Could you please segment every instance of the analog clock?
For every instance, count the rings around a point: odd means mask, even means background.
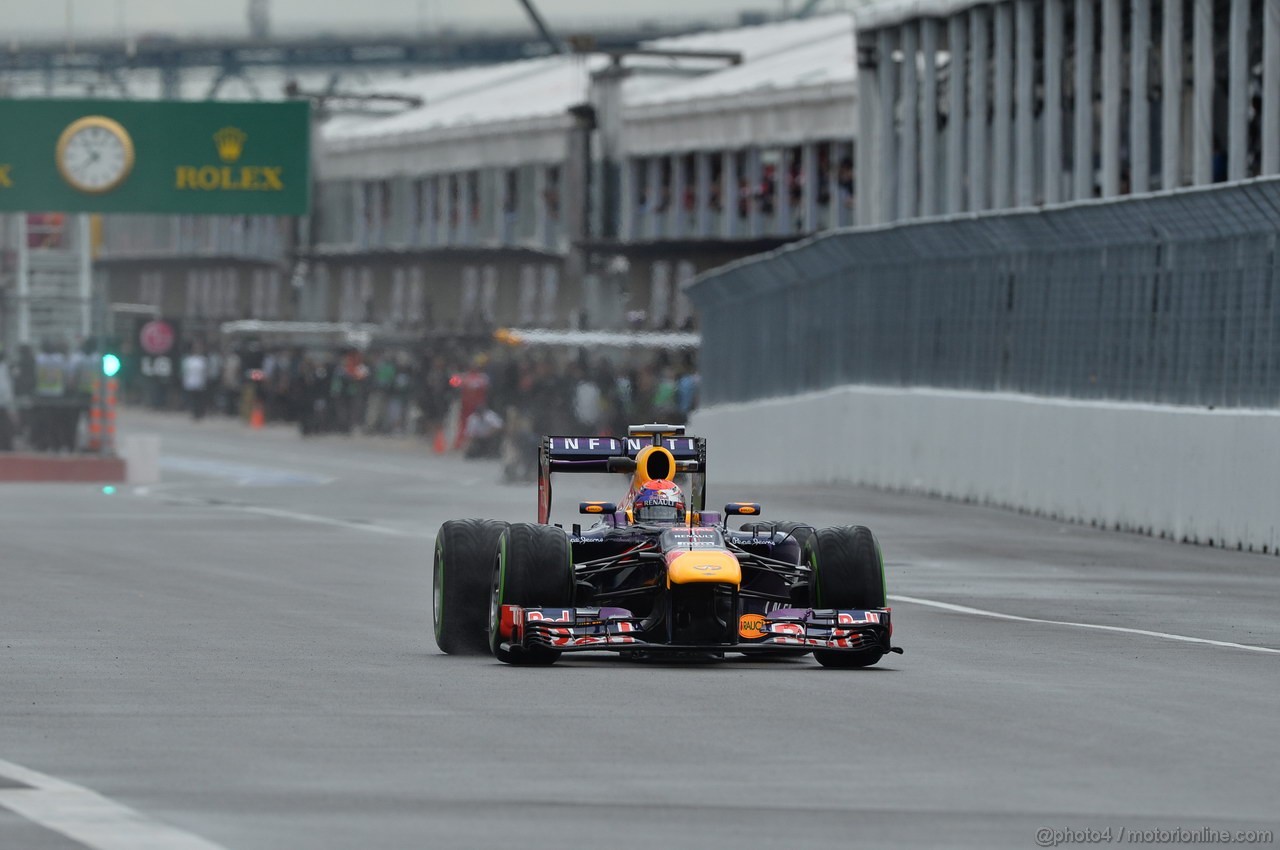
[[[56,162],[61,175],[74,188],[87,194],[101,194],[112,191],[123,183],[131,171],[134,163],[134,149],[132,140],[123,126],[115,120],[102,116],[87,116],[74,121],[62,133],[57,143]]]

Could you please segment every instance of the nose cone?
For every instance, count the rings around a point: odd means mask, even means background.
[[[735,556],[725,551],[671,551],[667,556],[667,586],[700,583],[712,583],[740,585],[742,578],[741,567]]]

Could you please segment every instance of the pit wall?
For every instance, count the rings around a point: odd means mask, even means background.
[[[708,438],[708,466],[718,478],[733,480],[732,470],[749,470],[750,481],[759,484],[849,483],[980,503],[1189,542],[1271,553],[1280,550],[1280,413],[1262,410],[1232,410],[1070,400],[1010,394],[865,386],[846,386],[797,396],[711,406],[694,413],[689,432]]]

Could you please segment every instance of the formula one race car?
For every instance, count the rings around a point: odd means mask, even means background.
[[[881,549],[870,529],[860,526],[816,529],[801,523],[752,521],[735,530],[727,528],[727,516],[758,517],[761,509],[754,503],[729,503],[722,514],[705,510],[706,446],[704,439],[684,436],[683,426],[655,424],[629,427],[629,437],[545,437],[539,449],[539,521],[535,524],[473,519],[446,521],[437,535],[434,560],[434,625],[437,644],[445,653],[485,652],[509,664],[546,665],[568,652],[611,651],[642,658],[662,654],[720,658],[725,653],[800,655],[810,652],[826,667],[866,667],[899,648],[891,646],[891,614],[886,605]],[[551,523],[552,472],[627,473],[632,483],[622,502],[584,501],[578,511],[599,521],[586,530],[574,523],[571,533]],[[677,480],[684,481],[693,497],[687,500]]]

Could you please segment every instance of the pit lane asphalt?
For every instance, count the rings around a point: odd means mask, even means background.
[[[810,659],[675,666],[575,657],[549,669],[510,669],[488,659],[444,657],[430,636],[430,556],[434,531],[448,517],[533,518],[534,487],[499,485],[493,464],[434,457],[413,442],[328,437],[305,443],[292,432],[130,413],[121,428],[162,434],[168,470],[163,486],[106,495],[91,485],[0,486],[0,563],[0,758],[70,781],[225,848],[566,848],[588,843],[620,848],[906,846],[1034,847],[1037,828],[1280,828],[1280,656],[1054,625],[992,620],[897,601],[895,641],[907,650],[866,671],[823,670]],[[871,524],[885,549],[890,593],[1045,619],[1117,625],[1280,649],[1280,558],[1173,544],[977,507],[850,488],[754,490],[721,482],[746,477],[718,467],[712,446],[712,501],[757,498],[768,517]],[[0,807],[0,847],[40,850],[80,846]],[[620,483],[557,479],[560,503],[614,496]]]

